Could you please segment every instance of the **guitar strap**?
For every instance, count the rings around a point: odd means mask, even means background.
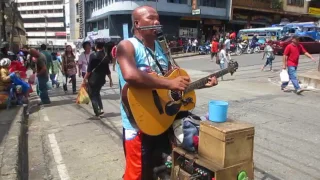
[[[145,47],[148,52],[152,57],[152,58],[155,62],[157,66],[161,72],[164,77],[165,73],[165,72],[162,67],[158,61],[155,57],[155,53],[152,52],[149,48]],[[134,39],[135,38],[143,45],[144,45],[142,41],[136,37],[134,35]],[[156,42],[158,43],[157,40]]]

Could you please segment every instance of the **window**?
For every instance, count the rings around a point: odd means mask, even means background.
[[[224,0],[200,0],[200,6],[214,7],[221,8],[226,8],[226,1]]]
[[[53,1],[47,1],[47,5],[52,5],[53,3]]]
[[[34,6],[38,6],[39,4],[39,2],[34,2]]]
[[[172,3],[183,4],[187,4],[187,0],[167,0],[168,3]]]
[[[76,3],[76,15],[79,15],[79,3]]]
[[[303,42],[314,42],[314,39],[310,37],[303,37]]]
[[[298,6],[304,6],[304,0],[287,0],[287,4],[289,5]]]

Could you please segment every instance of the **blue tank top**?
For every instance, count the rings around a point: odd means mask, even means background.
[[[148,51],[146,47],[138,40],[135,38],[130,38],[126,40],[128,40],[133,44],[135,51],[135,57],[136,65],[139,70],[147,72],[152,71],[157,73],[157,74],[162,76],[162,74],[155,61],[155,59],[157,60],[161,66],[164,71],[168,71],[168,65],[169,63],[167,58],[164,54],[162,49],[159,43],[157,41],[155,44],[155,58],[154,60],[152,54],[149,53],[153,51],[152,50]],[[121,102],[120,104],[120,109],[122,120],[123,127],[127,130],[136,130],[131,124],[129,120],[122,104]],[[118,64],[116,66],[118,74],[120,86],[122,88],[126,83],[122,75],[122,73]],[[122,90],[121,88],[120,91]]]

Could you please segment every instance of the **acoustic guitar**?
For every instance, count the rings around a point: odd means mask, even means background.
[[[196,103],[196,95],[194,90],[200,88],[205,87],[205,85],[208,81],[208,78],[214,76],[218,78],[226,74],[231,73],[231,76],[238,68],[238,63],[235,61],[230,61],[227,68],[203,78],[193,82],[183,91],[174,91],[166,89],[157,89],[139,88],[131,86],[127,84],[124,86],[121,93],[123,106],[132,125],[136,128],[140,129],[144,133],[148,135],[159,135],[165,132],[171,126],[174,121],[177,114],[181,111],[186,111],[190,110],[194,108]],[[164,78],[173,79],[179,76],[189,76],[185,70],[181,69],[174,69],[163,77],[159,76],[159,78]],[[158,76],[154,74],[150,75]]]

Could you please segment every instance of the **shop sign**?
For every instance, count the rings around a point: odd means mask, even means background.
[[[310,7],[309,10],[309,14],[316,15],[320,15],[320,8],[318,8]]]
[[[257,22],[272,23],[272,19],[265,16],[252,16],[251,21]]]
[[[193,28],[181,27],[179,30],[179,37],[194,38],[196,38],[198,33],[198,32],[197,28]]]
[[[233,14],[233,20],[240,20],[247,21],[248,20],[248,16],[246,15],[242,15],[238,13],[234,13],[236,14]]]
[[[58,37],[65,37],[67,35],[66,32],[55,32],[55,36]]]
[[[192,0],[192,10],[197,10],[198,8],[198,0]]]
[[[192,15],[200,15],[201,14],[201,10],[199,9],[194,9],[196,10],[192,10]]]

